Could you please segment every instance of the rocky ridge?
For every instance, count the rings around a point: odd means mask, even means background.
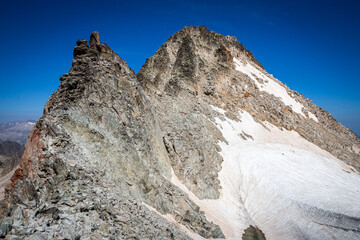
[[[92,34],[89,42],[80,39],[74,49],[74,59],[70,71],[60,78],[61,83],[45,105],[44,114],[36,124],[29,137],[20,165],[11,178],[6,190],[6,199],[2,200],[1,211],[3,218],[0,227],[0,236],[9,239],[126,239],[152,239],[223,238],[228,236],[216,221],[210,221],[208,216],[198,204],[200,200],[215,200],[222,196],[222,186],[218,176],[224,160],[219,143],[228,141],[216,125],[217,119],[229,119],[241,123],[238,111],[247,111],[255,121],[264,126],[268,123],[284,131],[293,131],[308,141],[329,152],[351,166],[350,171],[357,174],[360,167],[359,155],[360,141],[351,131],[335,121],[331,115],[268,74],[250,52],[234,38],[220,35],[201,26],[184,28],[169,38],[145,64],[136,76],[127,65],[107,44],[101,43],[97,31]],[[278,84],[295,101],[293,105],[284,104],[286,99],[264,90],[269,82]],[[263,239],[268,235],[252,223],[243,233],[243,239]],[[250,139],[254,137],[244,130],[239,136],[244,139]],[[295,108],[301,103],[301,111]],[[245,72],[251,68],[252,73]]]
[[[125,189],[140,202],[145,202],[164,214],[171,212],[176,217],[177,221],[205,237],[211,237],[222,236],[221,230],[215,225],[207,221],[204,215],[189,198],[168,180],[171,176],[170,165],[162,139],[159,134],[149,101],[140,88],[135,75],[125,62],[106,45],[99,43],[98,33],[92,33],[90,40],[89,48],[86,41],[78,41],[74,51],[74,60],[69,73],[62,76],[59,88],[50,98],[44,109],[44,114],[37,123],[31,133],[20,165],[11,180],[8,196],[15,195],[17,187],[22,188],[20,182],[28,181],[30,188],[41,189],[37,183],[25,179],[38,179],[42,173],[38,170],[51,162],[61,162],[61,164],[79,165],[87,169],[92,165],[100,169],[110,169],[106,173],[106,177],[117,183],[118,191]],[[39,194],[45,202],[49,200],[43,194]]]

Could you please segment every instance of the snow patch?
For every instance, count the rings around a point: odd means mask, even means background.
[[[308,112],[309,118],[310,118],[314,120],[316,122],[318,122],[318,118],[312,113],[310,111]]]
[[[360,176],[356,173],[350,172],[350,167],[324,150],[304,139],[295,131],[282,130],[267,122],[263,122],[264,126],[256,122],[248,112],[244,111],[239,113],[241,121],[235,121],[224,116],[223,120],[216,118],[216,125],[228,143],[220,142],[221,154],[224,160],[219,175],[221,186],[221,195],[219,199],[213,200],[200,200],[182,184],[172,171],[171,182],[183,190],[205,213],[208,220],[212,221],[220,226],[227,239],[241,239],[244,230],[250,225],[259,227],[264,233],[267,239],[302,239],[310,237],[312,239],[358,239],[360,216]],[[245,139],[240,135],[245,132],[253,137]]]
[[[280,98],[284,103],[286,105],[292,107],[293,111],[299,113],[305,117],[305,115],[302,111],[303,105],[295,100],[288,94],[286,89],[282,86],[276,82],[254,67],[254,66],[247,62],[245,65],[238,59],[234,57],[233,60],[235,64],[235,69],[249,76],[255,83],[259,89]],[[262,84],[257,79],[257,78],[262,79]]]
[[[241,220],[241,214],[240,210],[242,206],[239,204],[235,194],[226,194],[224,195],[221,189],[221,198],[214,200],[210,199],[200,200],[183,184],[181,182],[175,174],[172,168],[172,175],[171,182],[185,192],[193,202],[199,206],[201,211],[204,211],[207,219],[211,221],[220,226],[221,229],[227,240],[228,239],[233,239],[231,240],[241,239],[242,234],[240,230],[236,232],[233,230],[243,228],[242,226],[244,225]]]
[[[225,114],[226,110],[222,109],[212,105],[210,105],[212,109],[219,113],[223,115]]]

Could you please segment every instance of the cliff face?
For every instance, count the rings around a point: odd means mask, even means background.
[[[107,44],[101,43],[97,31],[92,34],[89,41],[79,40],[74,50],[74,59],[70,71],[60,78],[61,83],[45,105],[44,114],[36,124],[29,137],[20,165],[7,184],[6,198],[2,203],[2,220],[0,236],[10,235],[65,239],[134,238],[184,239],[189,238],[277,239],[288,238],[300,239],[307,237],[323,239],[332,236],[350,239],[359,238],[359,193],[355,190],[360,183],[358,171],[360,167],[360,141],[355,134],[335,121],[330,115],[268,74],[250,52],[233,37],[225,37],[201,27],[186,27],[169,38],[145,64],[136,76],[127,65]]]

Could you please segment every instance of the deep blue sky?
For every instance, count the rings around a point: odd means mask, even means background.
[[[236,36],[245,47],[253,52],[255,56],[265,67],[267,71],[295,90],[303,94],[319,106],[332,113],[336,119],[360,135],[360,78],[358,72],[360,68],[360,1],[318,1],[314,0],[292,1],[183,1],[75,1],[59,0],[37,1],[8,1],[0,0],[0,27],[1,31],[0,44],[0,122],[25,119],[36,119],[41,116],[43,107],[52,92],[57,89],[60,76],[68,71],[71,65],[73,47],[77,39],[88,39],[91,32],[95,30],[99,31],[101,41],[105,42],[127,62],[131,68],[138,72],[147,57],[152,56],[160,45],[167,41],[168,37],[185,26],[194,25],[204,25],[213,31],[226,35]]]

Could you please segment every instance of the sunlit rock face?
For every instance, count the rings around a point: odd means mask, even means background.
[[[101,42],[97,31],[92,34],[89,41],[79,40],[74,50],[74,59],[70,71],[61,77],[59,88],[49,99],[44,108],[44,113],[31,132],[19,167],[12,176],[2,179],[1,184],[6,194],[1,206],[2,219],[0,235],[53,239],[213,239],[217,238],[236,239],[360,239],[360,174],[360,141],[355,134],[337,122],[326,112],[267,73],[251,53],[233,37],[219,35],[201,26],[184,28],[170,37],[144,65],[137,76],[107,44]]]

